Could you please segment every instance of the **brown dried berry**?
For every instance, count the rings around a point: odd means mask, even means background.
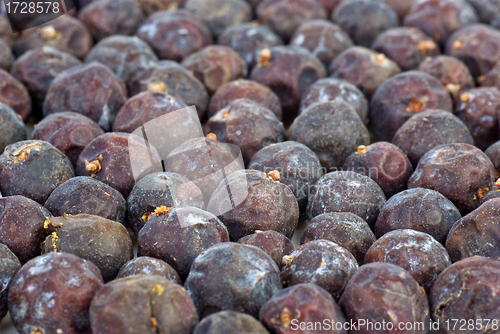
[[[13,109],[17,114],[21,116],[25,122],[30,115],[32,110],[32,102],[28,91],[24,85],[14,77],[10,74],[2,69],[0,69],[0,102],[4,103]]]
[[[10,251],[6,245],[0,243],[0,280],[2,283],[2,287],[0,290],[0,320],[5,317],[8,311],[8,298],[9,288],[12,281],[14,277],[17,272],[21,267],[21,263],[14,253]]]
[[[248,235],[238,240],[238,243],[243,244],[254,246],[259,248],[266,252],[271,257],[278,267],[281,267],[282,260],[283,256],[289,255],[294,251],[294,247],[291,241],[287,237],[280,233],[272,230],[264,231],[257,230],[254,234]]]
[[[182,282],[177,272],[167,263],[159,259],[145,256],[140,256],[136,258],[129,261],[123,265],[118,273],[117,278],[122,278],[130,276],[141,275],[153,276],[152,275],[162,276],[166,278],[173,283],[182,284]]]

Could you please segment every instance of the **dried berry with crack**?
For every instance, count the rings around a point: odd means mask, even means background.
[[[32,101],[28,91],[24,85],[14,77],[10,74],[2,69],[0,69],[0,102],[4,103],[14,110],[23,120],[27,120],[31,113],[32,109]]]
[[[25,126],[19,115],[11,108],[7,104],[0,102],[0,152],[3,152],[6,147],[11,144],[27,139],[27,131]]]
[[[243,313],[234,311],[220,311],[204,318],[194,329],[193,334],[218,334],[222,333],[227,334],[270,334],[261,323],[253,317]]]
[[[5,245],[0,243],[0,282],[2,282],[2,286],[0,290],[0,320],[5,317],[8,311],[8,298],[9,288],[12,281],[17,272],[21,267],[21,263],[14,253]]]
[[[278,267],[281,267],[282,260],[283,256],[288,256],[294,251],[294,247],[291,241],[287,237],[280,233],[275,231],[270,230],[266,231],[261,231],[257,230],[254,234],[248,235],[238,240],[238,243],[242,244],[251,245],[259,248],[266,252],[271,257]]]
[[[159,276],[166,278],[173,283],[182,284],[182,282],[177,272],[169,264],[164,261],[159,259],[146,256],[140,256],[136,258],[129,261],[123,265],[118,273],[117,278],[122,278],[130,276],[141,275],[145,275],[150,276],[154,275]]]

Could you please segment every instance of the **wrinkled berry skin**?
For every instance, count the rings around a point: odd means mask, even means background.
[[[365,263],[378,262],[385,262],[397,265],[404,269],[429,293],[434,282],[442,271],[451,265],[450,257],[443,245],[438,242],[428,234],[408,229],[402,229],[389,232],[376,241],[367,252],[364,261]]]
[[[201,318],[223,310],[231,310],[245,313],[257,317],[262,306],[276,293],[281,290],[282,286],[278,268],[271,257],[257,247],[228,242],[214,245],[198,256],[194,261],[189,275],[184,285],[191,296]]]
[[[294,247],[291,241],[287,237],[280,233],[272,230],[266,231],[257,231],[253,234],[244,237],[238,240],[238,243],[243,244],[254,246],[259,248],[266,252],[271,257],[278,267],[281,267],[282,259],[284,255],[290,255],[294,251]]]
[[[349,155],[355,151],[359,145],[369,145],[370,140],[368,131],[352,106],[344,102],[334,101],[315,103],[310,106],[299,115],[294,121],[289,129],[289,139],[303,144],[310,148],[318,157],[323,167],[328,171],[332,171],[341,167]]]
[[[101,127],[89,118],[75,112],[60,112],[49,115],[37,124],[29,139],[47,141],[53,145],[68,157],[74,168],[79,156],[85,147],[93,140],[104,133]]]
[[[21,267],[21,263],[14,253],[12,253],[6,245],[0,243],[0,281],[2,282],[2,286],[0,290],[0,321],[7,314],[8,310],[8,294],[10,285],[14,277],[17,272]]]
[[[254,81],[243,79],[238,79],[240,80],[231,81],[219,87],[212,97],[210,101],[208,112],[208,117],[211,117],[235,100],[240,99],[248,99],[253,101],[272,111],[280,121],[282,118],[282,110],[280,101],[277,95],[267,87]]]
[[[290,188],[297,199],[301,213],[305,211],[311,187],[324,174],[319,160],[315,153],[306,146],[300,143],[291,141],[285,141],[285,142],[268,145],[255,154],[248,165],[248,169],[255,169],[265,173],[268,173],[275,170],[280,173],[280,182]]]
[[[161,276],[165,278],[174,283],[183,284],[178,274],[169,264],[162,260],[150,257],[144,256],[140,256],[136,258],[129,261],[123,265],[118,273],[117,278],[122,278],[130,276],[141,275],[145,275],[149,276],[154,275]]]
[[[34,104],[41,108],[50,85],[54,79],[56,75],[74,66],[80,65],[81,61],[73,55],[48,46],[44,46],[36,49],[30,50],[22,55],[14,62],[10,73],[27,88],[33,100]]]
[[[458,143],[474,144],[474,140],[471,135],[466,125],[455,115],[447,111],[430,109],[414,115],[405,122],[396,132],[391,142],[399,147],[407,156],[414,167],[416,167],[419,161],[426,152],[435,147],[443,144]]]
[[[75,176],[73,168],[68,158],[50,143],[44,141],[30,140],[18,142],[8,146],[0,157],[0,191],[5,196],[21,195],[32,199],[41,204],[43,204],[55,188],[69,179]]]
[[[24,265],[18,272],[12,282],[9,295],[9,310],[14,325],[20,334],[45,333],[57,333],[57,329],[69,334],[92,334],[89,318],[89,307],[95,294],[103,285],[103,280],[98,268],[90,262],[71,254],[63,253],[50,253],[35,258]]]
[[[403,24],[410,27],[415,27],[420,29],[429,36],[434,38],[434,40],[442,45],[446,42],[451,34],[458,29],[464,26],[478,22],[477,14],[471,5],[464,0],[422,0],[416,2],[410,9],[404,19]]]
[[[23,121],[19,119],[18,114],[11,108],[7,104],[0,102],[0,152],[3,152],[6,147],[11,144],[27,139],[27,131]]]
[[[293,319],[296,319],[298,324],[303,323],[311,323],[322,322],[326,319],[335,323],[345,323],[345,317],[340,308],[329,293],[317,285],[308,283],[302,283],[286,288],[281,291],[276,293],[262,308],[260,312],[259,319],[272,333],[285,334],[291,334],[295,333],[306,334],[318,333],[320,331],[314,330],[293,330],[291,325]],[[343,329],[337,330],[326,331],[332,334],[347,334],[347,331]]]
[[[231,102],[224,108],[219,111],[208,120],[204,130],[206,134],[211,133],[216,135],[218,141],[237,145],[241,149],[245,165],[248,165],[251,159],[256,152],[268,145],[284,141],[286,138],[285,130],[282,124],[272,111],[253,101],[248,99],[238,99]]]
[[[438,191],[455,204],[462,214],[466,214],[478,207],[482,199],[490,190],[494,189],[495,173],[495,169],[492,163],[486,155],[476,147],[467,144],[457,143],[453,144],[440,145],[429,151],[423,156],[411,177],[408,183],[409,188],[421,187],[431,189]]]
[[[257,6],[256,11],[257,18],[264,24],[268,26],[281,36],[287,42],[292,36],[295,30],[305,21],[315,19],[326,19],[327,13],[324,7],[315,0],[264,0]]]
[[[32,110],[32,101],[28,91],[24,85],[14,77],[10,74],[2,69],[0,69],[0,102],[6,104],[14,110],[17,114],[21,116],[25,122],[30,115]]]
[[[43,113],[45,117],[56,112],[67,111],[74,111],[88,117],[97,123],[106,131],[110,130],[115,117],[119,110],[126,101],[127,97],[127,93],[124,83],[106,66],[96,62],[92,62],[82,65],[73,67],[63,72],[53,81],[48,90],[43,108]]]
[[[425,291],[415,280],[411,275],[400,267],[392,264],[379,262],[380,263],[372,263],[361,266],[348,283],[339,303],[346,316],[346,320],[356,322],[360,319],[370,319],[370,321],[392,323],[394,329],[408,321],[423,323],[425,328],[398,331],[398,333],[413,334],[425,334],[429,326],[429,305]],[[374,333],[366,325],[357,328],[363,333]]]
[[[114,35],[133,35],[142,22],[143,16],[141,9],[136,1],[126,0],[101,0],[94,1],[79,11],[78,16],[79,20],[85,24],[95,40],[99,41],[107,37]]]
[[[354,46],[347,49],[341,53],[333,60],[329,66],[329,71],[330,77],[344,80],[356,86],[369,100],[380,85],[387,81],[391,77],[401,72],[401,70],[395,62],[381,54],[367,48],[359,46]]]
[[[432,315],[435,321],[439,321],[441,328],[448,328],[442,333],[453,334],[460,334],[464,333],[477,334],[484,333],[490,331],[493,333],[498,330],[492,330],[485,319],[487,318],[496,320],[500,318],[500,310],[498,306],[500,302],[500,296],[498,292],[500,289],[500,260],[481,257],[475,257],[462,260],[448,267],[438,278],[435,283],[429,296]],[[464,319],[465,323],[473,322],[479,326],[463,331],[456,327],[454,330],[452,326],[447,327],[445,323],[451,323],[453,319]]]
[[[160,11],[150,16],[137,31],[137,36],[151,45],[151,46],[159,58],[173,60],[179,62],[187,56],[211,44],[213,40],[210,32],[207,26],[200,21],[195,15],[183,9],[176,11]]]
[[[323,288],[331,294],[337,301],[342,294],[346,285],[349,280],[359,267],[357,262],[353,255],[344,248],[331,241],[319,239],[305,243],[292,252],[289,259],[283,259],[283,263],[281,271],[281,277],[286,286],[291,286],[302,283],[313,283]]]
[[[288,122],[293,120],[297,115],[301,97],[307,88],[316,81],[326,76],[326,72],[323,64],[314,56],[302,47],[284,46],[269,48],[271,55],[269,61],[261,61],[250,73],[250,79],[267,86],[276,93],[280,99],[283,112],[283,119]],[[265,49],[260,55],[265,54]]]
[[[160,276],[133,276],[115,280],[105,285],[96,294],[89,308],[91,326],[93,333],[122,334],[129,334],[142,333],[146,334],[163,333],[190,334],[198,322],[198,316],[192,300],[184,288]]]
[[[314,103],[333,101],[341,101],[351,105],[356,111],[356,112],[366,126],[368,123],[368,101],[364,94],[354,85],[344,80],[332,78],[325,78],[317,81],[308,88],[307,89],[302,96],[300,104],[300,112],[302,112]]]
[[[93,178],[83,176],[79,176],[71,179],[58,186],[50,195],[44,205],[54,216],[62,216],[66,214],[75,215],[82,213],[95,215],[118,222],[125,225],[126,211],[126,201],[122,195],[115,189]]]
[[[482,75],[486,75],[496,64],[500,57],[500,31],[484,24],[471,24],[463,27],[450,36],[446,43],[445,49],[445,53],[449,55],[457,58],[465,63],[468,67],[473,77],[477,78]]]
[[[159,172],[147,175],[136,183],[127,199],[127,223],[133,233],[137,236],[140,230],[145,224],[150,214],[157,208],[161,206],[165,206],[169,208],[177,208],[189,206],[203,209],[205,205],[203,195],[200,189],[186,177],[175,173]]]
[[[500,212],[499,208],[500,202],[500,198],[494,198],[484,203],[475,210],[456,222],[451,229],[446,240],[446,248],[453,262],[459,261],[468,257],[481,256],[496,258],[500,258],[500,241],[499,243],[500,230],[499,226],[500,220]]]
[[[209,98],[206,90],[202,82],[195,77],[186,69],[174,61],[160,61],[147,69],[137,76],[130,82],[129,87],[130,96],[134,96],[144,91],[150,90],[163,92],[179,99],[189,106],[194,105],[201,120],[206,113]]]
[[[376,91],[371,100],[370,107],[370,119],[371,127],[374,137],[378,140],[391,141],[397,130],[412,116],[427,109],[439,109],[452,112],[452,101],[449,94],[443,85],[434,77],[428,74],[417,71],[409,71],[397,75],[384,82]]]
[[[178,273],[181,279],[185,280],[189,273],[194,259],[200,254],[215,244],[229,241],[229,235],[227,229],[218,218],[211,214],[198,208],[190,207],[185,207],[181,208],[172,208],[165,214],[154,214],[149,218],[144,226],[140,231],[138,235],[138,256],[149,256],[161,259],[173,267]]]
[[[245,236],[253,233],[257,230],[274,230],[281,233],[290,239],[295,231],[299,218],[299,209],[296,198],[287,186],[268,178],[267,174],[254,170],[240,170],[229,175],[222,181],[214,192],[207,205],[207,210],[217,216],[227,227],[231,240],[236,241]],[[229,198],[227,187],[231,189],[241,189],[248,191],[243,199],[235,193],[235,197],[242,201],[232,207],[233,197]]]
[[[355,44],[367,47],[370,47],[377,36],[385,30],[396,27],[400,25],[399,18],[392,8],[383,3],[374,1],[362,0],[353,0],[349,1],[342,1],[335,9],[331,17],[333,22],[337,23],[345,31],[350,35]]]
[[[244,334],[269,334],[269,333],[262,324],[253,317],[243,313],[232,311],[221,311],[204,318],[194,329],[193,334],[229,334],[233,333]]]
[[[462,218],[461,214],[452,202],[438,192],[430,189],[420,188],[412,188],[395,195],[388,200],[382,208],[374,226],[375,235],[379,238],[388,233],[394,230],[403,229],[411,229],[429,234],[442,244],[444,245],[448,233],[455,222]]]
[[[322,239],[331,241],[348,250],[356,259],[359,265],[363,264],[364,258],[367,251],[376,240],[375,236],[366,222],[358,216],[349,212],[333,212],[319,215],[310,220],[301,237],[301,244],[305,244],[312,241]]]
[[[213,93],[224,84],[230,81],[238,79],[244,79],[247,75],[247,66],[245,61],[234,51],[229,47],[217,45],[213,45],[205,48],[184,58],[181,64],[187,69],[193,72],[195,76],[204,84],[209,93]]]
[[[343,165],[342,169],[356,172],[367,176],[373,179],[381,188],[384,192],[387,198],[407,188],[407,182],[413,171],[412,165],[402,150],[393,144],[385,142],[378,142],[368,146],[361,146],[358,151],[352,154],[348,157]]]
[[[85,61],[87,63],[95,61],[104,64],[114,72],[117,77],[127,84],[137,75],[141,73],[150,66],[154,65],[159,60],[147,43],[136,37],[116,35],[105,38],[95,45],[86,56]]]

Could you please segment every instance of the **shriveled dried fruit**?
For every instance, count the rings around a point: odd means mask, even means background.
[[[271,257],[278,267],[282,266],[281,265],[283,256],[288,256],[294,251],[294,247],[291,241],[287,237],[280,233],[275,231],[270,230],[266,231],[259,231],[259,230],[252,234],[244,237],[238,240],[238,243],[243,244],[255,246],[261,249],[267,253]]]
[[[149,276],[154,275],[161,276],[165,278],[174,283],[183,284],[178,274],[169,264],[164,261],[159,259],[146,256],[140,256],[136,258],[129,261],[123,265],[118,273],[117,278],[122,278],[130,276],[141,275],[147,275]]]

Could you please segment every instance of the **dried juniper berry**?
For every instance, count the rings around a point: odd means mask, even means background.
[[[337,23],[345,31],[350,35],[355,44],[367,47],[370,47],[377,36],[385,30],[396,27],[400,25],[399,18],[392,8],[381,2],[366,0],[353,0],[351,1],[342,1],[335,9],[331,17],[333,22]]]
[[[413,171],[412,165],[403,151],[395,145],[387,142],[378,142],[368,146],[359,146],[356,152],[352,154],[348,157],[343,165],[342,169],[356,172],[367,176],[373,179],[381,188],[384,192],[387,198],[407,188],[407,182]]]
[[[369,100],[380,85],[381,85],[391,77],[401,72],[401,70],[395,62],[381,54],[361,46],[354,46],[347,49],[341,53],[333,60],[329,66],[329,71],[330,77],[344,80],[354,85],[362,91]]]
[[[253,101],[272,111],[278,119],[282,120],[282,112],[280,100],[276,94],[268,87],[254,81],[242,79],[231,81],[219,87],[212,97],[210,103],[208,110],[208,117],[210,118],[233,101],[237,99],[248,99]]]
[[[342,30],[339,26],[327,20],[308,20],[299,26],[295,31],[289,44],[304,47],[320,59],[327,67],[342,51],[354,45],[348,34]]]
[[[484,150],[494,143],[499,139],[499,133],[500,91],[497,87],[481,87],[463,91],[459,96],[455,109],[456,115],[462,120],[469,130],[474,140],[474,145],[483,150]]]
[[[27,140],[18,142],[8,146],[0,157],[0,191],[4,196],[21,195],[32,199],[41,204],[43,204],[55,188],[69,179],[75,176],[73,168],[68,158],[60,151],[48,142],[35,140]]]
[[[191,296],[201,318],[223,310],[231,310],[246,313],[257,317],[262,306],[276,293],[281,290],[282,286],[278,268],[270,256],[257,247],[235,243],[226,242],[214,245],[198,256],[194,261],[189,275],[184,285]]]
[[[283,257],[282,263],[281,276],[285,285],[290,286],[302,283],[313,283],[323,288],[327,291],[337,300],[340,298],[348,281],[358,268],[358,262],[351,253],[334,242],[322,239],[319,239],[303,244],[288,256]]]
[[[500,89],[500,66],[495,66],[489,71],[484,75],[481,76],[477,78],[477,80],[480,86],[487,87],[495,87],[499,89]]]
[[[4,103],[14,110],[25,121],[31,113],[32,109],[32,101],[28,91],[24,85],[14,77],[10,74],[2,69],[0,69],[0,102]]]
[[[32,98],[35,105],[41,108],[49,87],[56,75],[74,66],[80,65],[82,61],[70,54],[48,46],[43,46],[26,52],[14,61],[10,73],[26,87]]]
[[[368,177],[351,171],[337,171],[326,174],[321,178],[317,182],[312,188],[307,207],[307,215],[310,220],[315,217],[323,213],[336,212],[351,212],[363,219],[372,227],[376,220],[380,210],[387,200],[382,190],[375,181]]]
[[[402,229],[410,229],[426,233],[430,235],[442,244],[444,244],[449,231],[455,222],[462,218],[461,214],[452,202],[438,192],[430,189],[420,188],[412,188],[395,195],[389,199],[382,208],[374,226],[374,232],[378,238],[392,231]]]
[[[453,262],[455,262],[468,257],[481,256],[496,258],[500,258],[500,244],[499,240],[500,232],[500,198],[494,198],[482,204],[476,209],[456,222],[451,229],[446,240],[446,248]]]
[[[229,241],[229,235],[227,230],[223,223],[216,217],[210,213],[194,207],[168,208],[164,206],[157,208],[140,231],[138,235],[138,256],[149,256],[161,259],[173,267],[178,273],[181,279],[185,280],[189,273],[194,259],[200,254],[215,244]]]
[[[11,48],[16,40],[17,34],[13,32],[12,27],[10,23],[9,18],[6,14],[0,14],[0,39],[7,43]]]
[[[84,148],[94,139],[104,133],[101,127],[89,118],[74,112],[59,112],[47,116],[35,126],[30,139],[46,141],[53,145],[68,157],[74,168],[79,156]]]
[[[161,276],[165,278],[174,283],[183,284],[178,274],[169,264],[164,261],[159,259],[146,256],[140,256],[136,258],[129,261],[123,265],[118,273],[117,278],[122,278],[130,276],[141,275],[145,275],[150,276],[154,275]]]
[[[314,103],[326,102],[335,100],[336,101],[341,101],[351,105],[356,111],[358,115],[365,125],[368,124],[368,101],[363,93],[354,85],[344,80],[332,78],[325,78],[317,81],[306,90],[302,96],[300,107],[300,113]]]
[[[358,216],[349,212],[333,212],[319,215],[310,220],[301,237],[301,244],[305,244],[312,241],[322,239],[331,241],[348,250],[356,259],[359,265],[363,264],[364,258],[367,251],[376,240],[375,236],[366,222]]]
[[[437,279],[429,296],[432,315],[441,328],[448,328],[444,332],[448,334],[458,334],[465,333],[478,334],[488,332],[494,332],[497,325],[497,320],[500,316],[499,308],[500,298],[497,292],[500,287],[500,262],[496,259],[481,257],[473,257],[456,262],[445,270]],[[453,319],[463,319],[463,323],[472,323],[476,324],[474,328],[470,327],[466,330],[455,327],[446,327],[446,323],[452,323]],[[492,319],[491,322],[485,319]]]
[[[2,286],[0,290],[0,320],[5,317],[8,311],[8,294],[10,285],[14,277],[17,272],[21,267],[21,263],[14,253],[5,245],[0,243],[0,282],[2,282]]]
[[[485,150],[484,152],[488,157],[491,161],[496,169],[500,171],[500,141],[497,141]]]
[[[472,88],[476,85],[474,79],[465,63],[454,57],[443,55],[427,58],[419,64],[418,70],[434,76],[439,80],[454,99],[456,99],[460,90],[465,89]]]
[[[369,319],[374,323],[391,323],[394,328],[404,328],[405,322],[417,322],[423,325],[417,329],[398,331],[407,334],[425,334],[429,326],[429,305],[425,291],[411,275],[400,267],[389,263],[378,262],[362,265],[349,281],[339,302],[347,320],[356,323],[361,319]],[[358,324],[358,329],[364,333],[374,333],[366,324]]]
[[[481,22],[488,24],[492,23],[496,18],[500,16],[500,5],[497,1],[493,0],[467,0],[468,3],[473,6],[477,13]]]
[[[42,253],[60,252],[73,254],[91,262],[99,268],[102,274],[104,281],[109,281],[115,278],[121,267],[127,262],[133,258],[133,254],[132,241],[125,227],[121,224],[98,216],[85,214],[79,214],[77,215],[67,215],[63,217],[54,217],[47,219],[46,225],[50,225],[55,226],[57,230],[47,237],[42,244]]]
[[[427,35],[433,37],[435,41],[443,46],[451,34],[458,29],[464,26],[478,22],[478,17],[476,12],[472,6],[465,0],[422,0],[416,2],[410,9],[404,19],[403,24],[406,26],[419,28]]]
[[[394,10],[398,15],[401,21],[402,20],[403,20],[405,16],[406,16],[410,9],[417,1],[418,0],[407,0],[403,1],[397,0],[378,0],[379,2],[383,2]]]
[[[384,82],[377,90],[371,99],[370,108],[370,117],[371,129],[375,138],[379,140],[391,141],[396,132],[410,117],[427,109],[441,109],[445,111],[452,111],[452,101],[448,92],[438,79],[428,74],[418,71],[407,71],[391,78]]]
[[[217,37],[217,44],[230,47],[236,51],[246,62],[250,71],[258,63],[259,55],[262,49],[270,48],[276,46],[283,45],[284,43],[280,36],[273,32],[269,27],[252,22],[229,26]]]
[[[7,104],[0,102],[0,152],[3,152],[6,147],[11,144],[27,139],[27,132],[26,128],[19,115],[11,108]]]
[[[193,334],[267,334],[269,333],[263,325],[252,316],[240,312],[232,311],[220,311],[204,318],[194,329]]]
[[[446,42],[445,53],[449,55],[457,58],[465,63],[468,67],[473,77],[477,78],[488,73],[496,64],[500,57],[500,32],[496,29],[484,24],[471,24],[463,27],[451,35]]]
[[[136,179],[155,171],[159,161],[159,157],[155,150],[133,135],[126,133],[115,132],[101,135],[88,144],[81,154],[76,165],[76,174],[79,176],[91,176],[119,191],[124,197],[128,197],[134,185]],[[145,166],[141,173],[136,173],[137,168]]]
[[[22,32],[20,36],[16,41],[13,47],[14,52],[18,57],[29,50],[35,49],[44,46],[49,46],[70,54],[80,59],[84,58],[93,45],[92,37],[86,26],[79,20],[68,15],[63,15],[53,20],[36,27],[28,29]]]
[[[117,279],[103,286],[96,294],[89,308],[91,326],[93,333],[123,334],[146,333],[165,333],[190,334],[198,322],[198,316],[192,300],[186,290],[181,286],[171,282],[162,276],[147,276],[141,275]]]
[[[227,27],[250,21],[252,18],[252,10],[250,5],[244,0],[186,0],[184,6],[187,10],[191,11],[202,21],[208,26],[213,36],[217,36]]]
[[[399,147],[407,156],[412,165],[416,167],[421,157],[429,150],[439,145],[454,143],[464,143],[473,145],[474,141],[467,127],[458,117],[447,111],[430,109],[417,114],[408,119],[396,132],[391,142]]]
[[[101,0],[94,1],[79,11],[78,16],[79,20],[85,24],[95,40],[99,41],[107,37],[114,35],[133,35],[141,24],[143,20],[143,14],[141,9],[136,1],[128,0]]]
[[[0,242],[8,247],[17,257],[23,263],[41,254],[40,243],[54,230],[50,228],[44,229],[44,223],[46,218],[51,216],[51,213],[39,204],[29,199],[22,196],[9,196],[0,198],[0,210],[1,214],[0,225]]]
[[[292,121],[297,115],[301,97],[307,88],[319,79],[325,77],[326,73],[324,66],[317,58],[302,47],[280,46],[268,49],[264,49],[260,52],[259,59],[259,63],[253,69],[250,75],[250,79],[267,86],[276,93],[280,99],[283,112],[283,119],[286,121]]]
[[[137,75],[158,61],[158,58],[148,44],[137,37],[118,35],[105,38],[95,45],[86,56],[85,61],[86,63],[94,61],[102,63],[112,70],[123,82],[127,84]]]
[[[159,11],[169,10],[173,11],[176,10],[182,6],[185,0],[143,0],[139,2],[144,13],[149,16]]]
[[[408,229],[401,229],[387,233],[375,242],[367,252],[364,261],[365,263],[378,262],[385,262],[397,265],[404,269],[429,293],[434,282],[442,271],[452,264],[445,247],[428,234]]]
[[[314,330],[296,331],[292,329],[292,321],[296,320],[298,324],[302,323],[307,324],[314,324],[318,322],[322,322],[326,319],[335,323],[345,323],[345,317],[342,311],[330,294],[322,288],[314,284],[305,283],[295,285],[284,289],[276,293],[262,308],[260,312],[259,319],[272,333],[291,334],[295,332],[306,333],[311,333],[315,332]],[[330,333],[335,334],[345,334],[348,332],[342,329],[338,330],[331,329]]]
[[[170,95],[181,100],[189,106],[193,105],[196,107],[200,120],[204,116],[207,109],[209,97],[207,92],[202,82],[195,77],[187,70],[179,64],[173,61],[160,61],[151,66],[133,79],[129,84],[129,88],[130,96],[134,96],[144,91],[159,91]]]
[[[486,155],[480,150],[472,145],[460,143],[448,144],[438,146],[427,152],[421,159],[418,165],[409,180],[408,185],[409,188],[421,187],[435,190],[439,192],[455,204],[462,214],[466,214],[478,207],[482,199],[490,190],[494,189],[495,175],[495,169],[492,163]]]
[[[126,207],[126,200],[118,191],[104,183],[90,177],[82,176],[78,176],[70,179],[59,186],[51,193],[44,205],[54,216],[75,215],[82,213],[95,215],[118,222],[125,225]]]
[[[256,16],[262,23],[268,26],[281,36],[284,40],[288,41],[292,36],[294,31],[305,21],[315,19],[326,19],[327,15],[326,9],[318,2],[314,0],[264,0],[256,7]]]
[[[183,66],[194,73],[194,76],[198,78],[205,86],[209,93],[213,93],[224,84],[233,80],[245,78],[247,75],[247,66],[245,61],[233,50],[229,47],[217,45],[212,45],[188,56],[181,62]]]
[[[96,62],[92,62],[82,65],[73,67],[61,73],[54,79],[47,92],[43,107],[43,112],[44,116],[63,111],[74,111],[88,117],[97,123],[106,131],[110,130],[115,117],[119,110],[126,101],[127,97],[126,89],[124,84],[109,68],[102,64]]]
[[[323,170],[319,160],[315,153],[306,146],[301,143],[290,141],[280,143],[272,144],[265,147],[258,151],[252,158],[248,166],[249,169],[254,169],[266,173],[277,171],[280,173],[280,182],[291,189],[298,201],[300,211],[304,212],[306,207],[309,195],[310,189],[323,174]]]
[[[216,135],[218,141],[237,145],[241,149],[245,165],[247,165],[255,153],[267,145],[283,141],[287,138],[283,125],[271,110],[249,99],[238,99],[231,102],[225,107],[212,116],[207,122],[205,126],[205,133],[212,133]]]
[[[181,100],[177,98],[160,91],[145,91],[132,97],[125,103],[117,114],[113,124],[113,131],[131,133],[146,123],[168,113],[187,107],[187,105]]]
[[[203,194],[199,188],[186,177],[175,173],[159,172],[147,175],[136,183],[127,199],[127,223],[135,235],[137,236],[140,230],[145,224],[156,208],[163,206],[170,208],[177,208],[190,206],[204,209],[204,201]]]
[[[341,167],[349,155],[356,150],[359,145],[369,145],[370,140],[368,131],[352,106],[344,102],[334,101],[313,104],[303,111],[295,120],[288,131],[289,139],[303,144],[310,148],[318,157],[323,167],[328,171],[334,170]]]
[[[376,51],[384,54],[397,63],[400,68],[404,71],[417,69],[420,63],[427,57],[432,57],[440,54],[440,49],[433,39],[424,34],[419,28],[399,27],[387,30],[379,35],[373,42],[372,47]]]
[[[45,333],[57,333],[57,331],[70,334],[92,334],[89,317],[89,307],[94,296],[104,283],[98,268],[90,262],[71,254],[63,253],[51,253],[34,258],[28,262],[18,271],[11,284],[9,296],[9,310],[15,328],[22,334]]]
[[[279,173],[272,171],[267,174],[254,170],[240,170],[228,175],[215,190],[207,205],[207,210],[217,216],[227,227],[231,240],[237,240],[258,230],[264,231],[273,230],[281,233],[290,239],[295,231],[299,218],[299,209],[296,198],[288,187],[278,181]],[[228,189],[237,189],[238,191],[228,196]]]
[[[282,260],[283,256],[290,255],[294,251],[294,247],[291,241],[287,237],[280,233],[275,231],[270,230],[266,231],[259,231],[258,229],[255,233],[244,237],[238,240],[238,243],[243,244],[255,246],[261,249],[267,253],[271,257],[278,267],[281,267]]]
[[[212,43],[212,37],[207,26],[200,21],[195,15],[185,10],[178,10],[176,11],[160,11],[150,16],[139,28],[137,32],[137,36],[147,42],[153,49],[160,59],[169,59],[179,62],[188,55],[195,52]]]
[[[14,56],[12,52],[11,48],[4,40],[0,39],[0,69],[2,69],[8,72],[11,66],[14,61]]]

